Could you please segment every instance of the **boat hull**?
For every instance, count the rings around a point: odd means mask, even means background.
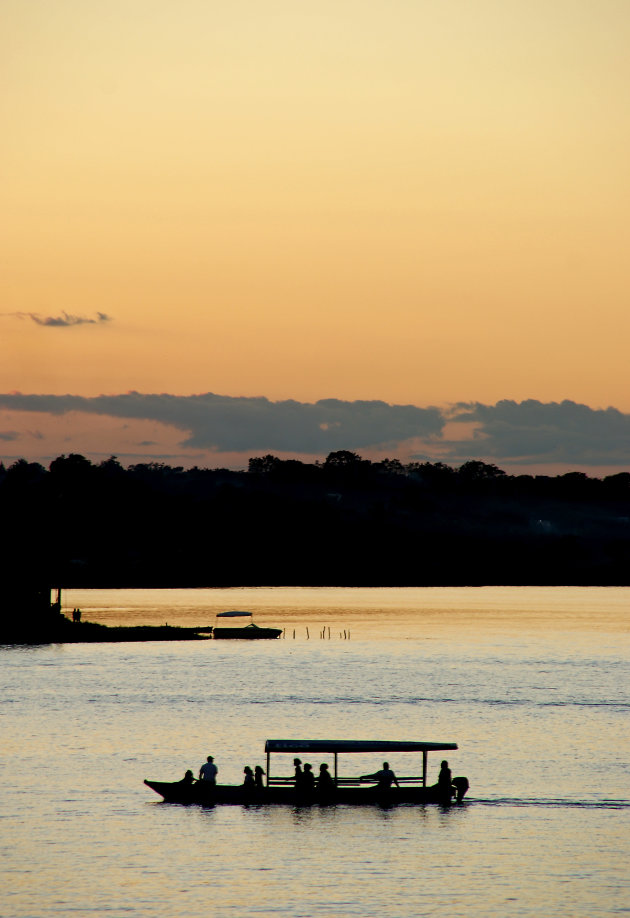
[[[455,798],[448,797],[439,787],[407,786],[393,787],[386,793],[374,786],[352,787],[339,787],[331,794],[321,795],[316,792],[307,796],[297,793],[293,786],[273,786],[252,790],[245,788],[241,785],[209,785],[204,782],[190,784],[144,780],[146,785],[164,798],[165,802],[185,804],[216,805],[282,805],[297,806],[320,805],[367,805],[390,806],[401,804],[420,804],[435,803],[443,805],[461,802],[468,788],[468,781],[464,778],[456,778],[457,794]]]
[[[214,639],[262,640],[279,638],[282,633],[282,629],[255,627],[251,626],[237,628],[223,627],[216,627],[212,630]]]

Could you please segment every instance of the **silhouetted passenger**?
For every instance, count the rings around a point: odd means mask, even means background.
[[[265,773],[261,766],[257,765],[254,769],[254,779],[256,788],[260,790],[264,789],[263,777]]]
[[[441,797],[450,803],[451,798],[453,795],[453,779],[451,776],[451,770],[448,766],[448,763],[445,758],[440,767],[440,772],[438,776],[438,780],[437,787]]]
[[[245,765],[244,770],[244,776],[243,787],[248,790],[255,790],[255,781],[253,773],[251,767]]]
[[[180,784],[188,785],[192,785],[195,781],[192,770],[186,770],[184,777],[180,780]]]
[[[452,778],[451,771],[446,760],[441,761],[441,769],[438,778],[438,787],[450,796],[452,789]]]
[[[296,788],[301,785],[303,777],[302,764],[300,758],[294,758],[293,762],[295,769],[295,784]]]
[[[72,616],[73,622],[80,622],[81,620],[81,611],[78,607],[73,610]]]
[[[216,778],[218,771],[218,767],[214,764],[214,760],[212,756],[207,756],[207,762],[201,766],[198,779],[211,784],[216,784]]]
[[[336,790],[336,786],[333,779],[328,770],[328,765],[325,763],[321,763],[319,770],[319,776],[317,782],[317,790],[321,797],[329,797],[334,794]]]
[[[390,769],[388,762],[383,762],[383,766],[382,769],[375,773],[370,775],[362,776],[362,779],[373,779],[377,780],[378,791],[389,791],[393,783],[398,787],[400,786],[395,774],[392,769]]]
[[[303,767],[302,788],[305,794],[309,795],[313,793],[315,786],[315,777],[312,770],[312,765],[306,762]]]

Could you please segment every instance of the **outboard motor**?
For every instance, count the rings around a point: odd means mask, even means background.
[[[456,802],[459,803],[462,801],[465,795],[469,788],[469,783],[468,779],[464,776],[452,778],[452,783],[456,791]]]

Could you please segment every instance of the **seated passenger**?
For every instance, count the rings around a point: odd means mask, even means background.
[[[320,794],[324,795],[334,793],[336,790],[336,786],[333,779],[328,770],[328,765],[325,763],[321,763],[319,771],[319,775],[317,783],[317,789]]]
[[[441,761],[441,769],[438,778],[438,787],[440,788],[450,795],[452,790],[452,780],[451,771],[446,760]]]
[[[179,784],[192,785],[195,781],[192,770],[186,770],[184,777],[180,780]]]
[[[253,773],[251,767],[245,765],[244,770],[244,776],[243,787],[250,790],[254,790],[256,785]]]
[[[263,777],[265,773],[261,766],[257,765],[254,769],[254,779],[255,785],[258,790],[262,790],[264,788]]]
[[[315,777],[312,770],[312,765],[306,762],[303,767],[303,772],[301,786],[302,791],[306,794],[312,794],[315,787]]]
[[[383,762],[383,766],[382,769],[375,773],[370,775],[361,776],[361,780],[376,780],[379,790],[387,791],[391,789],[392,784],[394,784],[398,787],[400,786],[395,774],[392,769],[390,769],[388,762]]]

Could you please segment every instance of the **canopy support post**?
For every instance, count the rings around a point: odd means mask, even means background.
[[[270,753],[271,752],[267,751],[266,756],[266,786],[269,787],[270,777]]]
[[[422,780],[423,787],[426,787],[427,767],[427,751],[424,749],[423,754]]]
[[[338,783],[338,756],[337,752],[334,752],[334,782],[336,786]]]

